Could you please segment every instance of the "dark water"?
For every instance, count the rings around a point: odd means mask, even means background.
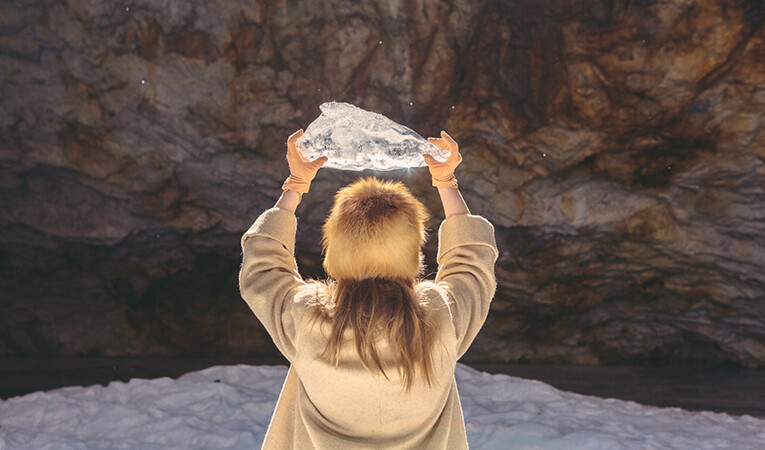
[[[491,373],[503,373],[518,377],[542,381],[562,390],[601,397],[631,400],[642,404],[665,407],[680,407],[686,410],[723,412],[736,415],[746,414],[757,417],[765,417],[765,370],[757,370],[727,367],[694,366],[672,367],[598,366],[543,365],[473,365],[477,369]]]
[[[616,398],[635,401],[642,404],[666,407],[679,407],[690,410],[705,410],[740,415],[746,414],[757,417],[765,417],[765,371],[723,367],[681,367],[659,368],[624,366],[512,365],[472,365],[477,369],[492,373],[502,373],[523,378],[539,380],[564,390],[606,398]],[[107,384],[111,381],[126,381],[132,378],[178,377],[183,374],[216,365],[255,364],[287,364],[283,359],[263,360],[231,359],[149,358],[60,358],[0,357],[0,398],[4,399],[37,391],[77,385]]]

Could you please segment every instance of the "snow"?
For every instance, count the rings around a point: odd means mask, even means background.
[[[448,154],[426,140],[416,132],[405,126],[397,123],[382,115],[362,109],[348,103],[336,102],[328,102],[320,105],[321,115],[308,126],[305,132],[297,142],[297,147],[306,158],[314,159],[320,156],[327,156],[328,160],[323,167],[357,171],[366,169],[389,170],[426,166],[421,154],[430,153],[438,160],[446,160]]]
[[[134,379],[128,382],[112,382],[108,386],[70,387],[0,401],[0,449],[181,448],[257,448],[261,443],[286,373],[286,366],[215,366],[185,375],[176,380],[161,378],[152,380]],[[632,402],[587,396],[561,391],[541,382],[479,372],[464,365],[458,365],[456,375],[464,412],[469,442],[472,449],[609,449],[632,448],[661,449],[765,448],[765,419],[708,412],[690,412],[675,408],[648,407]]]

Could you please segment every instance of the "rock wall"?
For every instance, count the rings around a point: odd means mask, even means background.
[[[486,0],[186,1],[9,0],[0,9],[0,355],[273,355],[277,351],[238,295],[239,237],[261,211],[273,205],[286,172],[285,137],[316,118],[321,101],[346,101],[383,114],[428,136],[444,128],[457,138],[465,157],[457,175],[469,206],[495,223],[501,255],[497,266],[498,290],[489,319],[466,359],[490,362],[532,361],[582,363],[728,361],[750,366],[765,366],[765,9],[762,0],[523,0],[505,3]],[[317,234],[337,189],[362,174],[323,169],[299,209],[298,262],[305,276],[322,276]],[[426,169],[381,174],[404,180],[432,211],[431,229],[436,230],[443,214]],[[432,274],[436,243],[430,240],[425,252]]]

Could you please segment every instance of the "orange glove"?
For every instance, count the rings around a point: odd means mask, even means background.
[[[442,162],[438,161],[429,154],[422,154],[425,161],[429,168],[432,178],[432,185],[436,187],[447,187],[458,188],[458,183],[454,173],[455,169],[462,162],[462,157],[458,149],[458,145],[445,131],[441,131],[442,138],[428,138],[428,141],[440,148],[449,152],[449,156],[446,161]]]
[[[287,141],[287,158],[290,171],[290,175],[285,181],[282,187],[283,191],[292,190],[301,194],[309,192],[310,185],[320,167],[329,159],[325,155],[312,161],[305,158],[298,150],[296,144],[297,139],[303,135],[303,130],[301,129],[291,135]]]

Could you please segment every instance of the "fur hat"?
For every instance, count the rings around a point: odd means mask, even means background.
[[[328,275],[336,279],[352,279],[357,280],[374,277],[408,279],[418,277],[422,271],[422,255],[421,250],[426,238],[425,223],[428,217],[427,210],[401,182],[383,181],[371,177],[359,180],[339,190],[335,197],[335,202],[323,228],[322,246],[324,251],[324,267]]]

